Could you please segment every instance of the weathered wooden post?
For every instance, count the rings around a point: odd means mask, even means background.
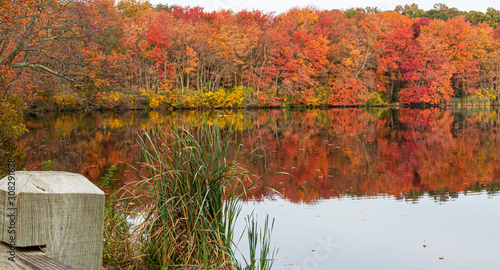
[[[0,241],[12,246],[15,255],[15,247],[21,247],[44,246],[44,252],[48,257],[59,261],[76,269],[102,269],[104,207],[105,199],[103,192],[82,175],[65,172],[28,172],[18,171],[0,180]]]

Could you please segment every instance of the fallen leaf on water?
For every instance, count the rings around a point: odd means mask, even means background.
[[[315,252],[317,251],[313,249],[310,251]]]
[[[423,245],[424,248],[428,247],[426,246],[428,245]]]
[[[444,257],[439,257],[440,260],[444,260]]]

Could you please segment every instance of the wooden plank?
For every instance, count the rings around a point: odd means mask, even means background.
[[[45,255],[41,256],[42,255],[26,255],[20,254],[18,258],[35,269],[46,270],[74,270],[75,268],[69,266],[63,263],[49,257]]]
[[[9,260],[10,255],[8,252],[10,249],[10,247],[4,243],[0,242],[0,269],[5,270],[73,270],[75,269],[65,264],[54,259],[50,258],[40,250],[29,248],[16,248],[15,253],[14,262]]]

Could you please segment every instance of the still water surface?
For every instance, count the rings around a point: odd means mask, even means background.
[[[137,144],[138,135],[144,130],[167,124],[182,124],[191,129],[201,125],[206,118],[209,123],[216,122],[224,129],[233,124],[237,131],[234,140],[243,146],[240,162],[256,175],[265,175],[246,203],[242,215],[255,211],[262,218],[266,213],[276,218],[273,238],[280,250],[274,269],[500,269],[497,258],[500,250],[500,200],[498,196],[500,177],[500,117],[498,109],[483,108],[471,109],[378,109],[368,109],[222,111],[190,111],[165,113],[153,112],[62,113],[30,116],[27,121],[29,132],[23,140],[26,157],[21,167],[31,170],[53,169],[81,173],[97,183],[111,165],[119,167],[106,191],[110,193],[124,184],[139,179],[144,170],[142,155]],[[270,174],[270,172],[285,172],[288,174]],[[244,241],[240,249],[246,250]]]

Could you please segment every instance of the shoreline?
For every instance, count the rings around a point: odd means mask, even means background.
[[[24,110],[24,114],[32,114],[50,112],[104,112],[137,111],[147,111],[145,112],[154,111],[158,112],[173,111],[199,111],[222,110],[239,110],[284,109],[340,109],[357,108],[361,109],[376,108],[393,108],[397,109],[408,108],[418,109],[439,108],[470,108],[487,107],[496,108],[500,107],[500,104],[496,104],[492,102],[490,104],[456,103],[452,102],[447,104],[403,104],[395,103],[376,105],[328,105],[310,106],[306,105],[302,106],[248,106],[226,107],[179,107],[157,108],[120,107],[112,108],[95,108],[97,109],[87,108],[61,109],[33,108],[28,108]]]

